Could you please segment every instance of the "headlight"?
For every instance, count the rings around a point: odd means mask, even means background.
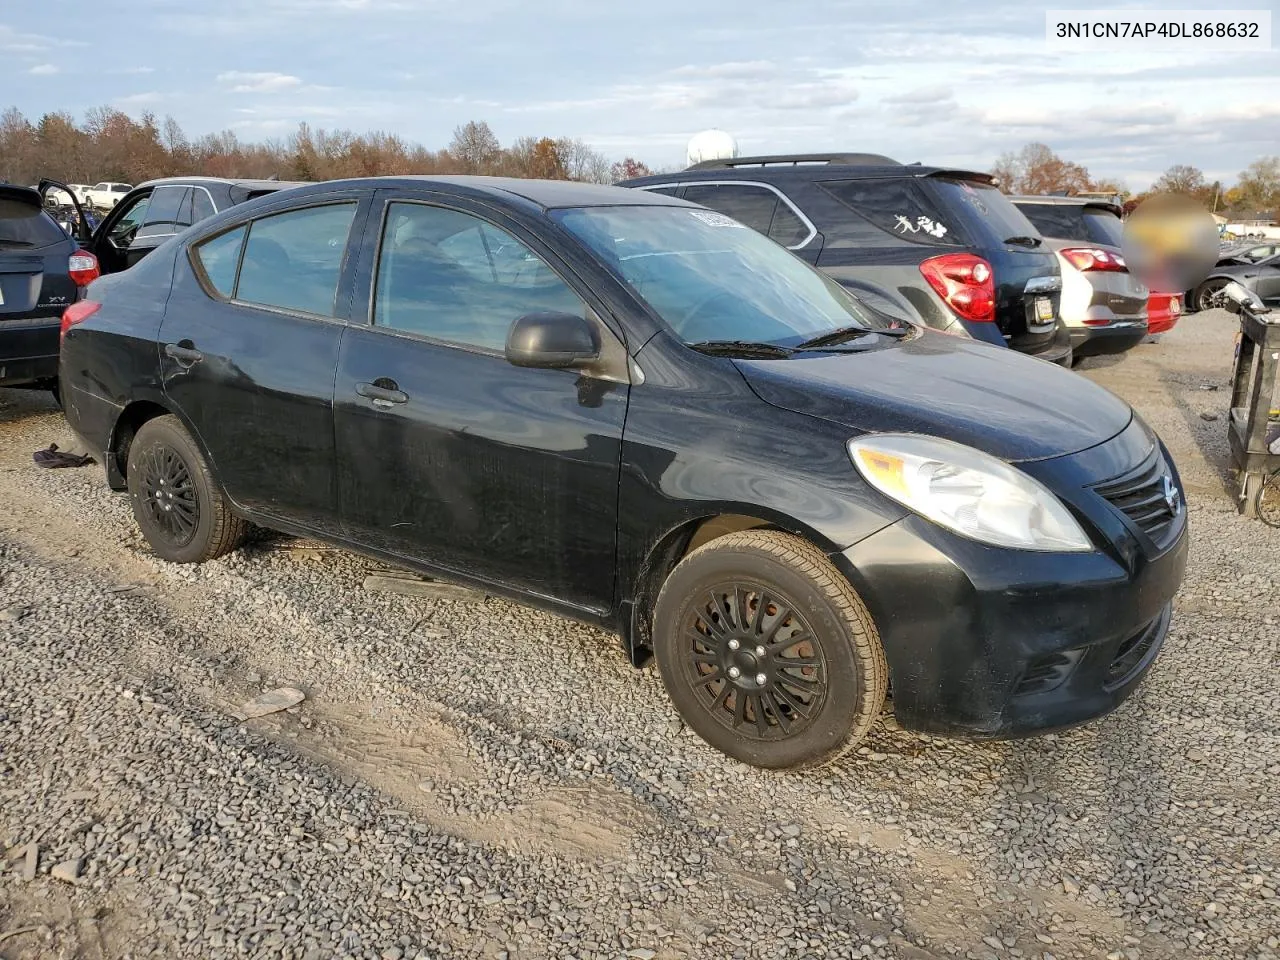
[[[863,477],[880,492],[930,520],[968,538],[997,546],[1038,551],[1091,551],[1094,547],[1078,523],[1057,497],[1037,481],[1005,462],[964,445],[928,436],[908,434],[878,434],[849,441],[848,448],[854,464]]]

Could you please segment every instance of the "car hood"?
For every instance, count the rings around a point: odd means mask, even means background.
[[[909,432],[944,437],[1009,461],[1038,460],[1071,454],[1107,441],[1129,426],[1133,412],[1125,402],[1083,377],[1058,366],[1010,350],[952,336],[926,332],[912,340],[862,352],[802,354],[781,360],[733,360],[760,399],[780,408],[836,422],[862,432]]]

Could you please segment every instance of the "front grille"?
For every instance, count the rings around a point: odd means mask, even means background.
[[[1181,492],[1173,482],[1171,473],[1158,449],[1142,466],[1126,475],[1095,486],[1097,492],[1127,517],[1156,543],[1162,545],[1181,509]],[[1170,490],[1174,500],[1170,504]]]

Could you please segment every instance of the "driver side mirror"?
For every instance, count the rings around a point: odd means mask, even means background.
[[[589,321],[578,315],[554,312],[525,314],[511,325],[505,348],[507,362],[519,367],[554,369],[571,369],[589,365],[599,359],[601,348],[597,332]]]

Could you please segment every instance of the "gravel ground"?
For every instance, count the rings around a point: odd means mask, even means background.
[[[107,492],[98,469],[41,471],[29,454],[52,441],[70,445],[59,415],[41,395],[0,390],[0,839],[0,958],[195,957],[554,957],[1239,958],[1273,960],[1280,952],[1280,626],[1280,532],[1235,516],[1224,466],[1232,319],[1219,312],[1186,317],[1174,332],[1121,358],[1087,362],[1081,371],[1134,403],[1170,445],[1187,481],[1195,546],[1166,651],[1140,691],[1114,715],[1065,735],[982,745],[905,734],[886,718],[857,753],[818,773],[769,774],[728,762],[679,726],[654,669],[632,670],[610,636],[503,601],[437,601],[364,592],[368,560],[272,537],[202,568],[171,566],[147,554],[122,499]],[[234,711],[252,696],[288,683],[308,694],[292,711],[241,722]],[[24,873],[32,843],[38,851],[34,878]]]

